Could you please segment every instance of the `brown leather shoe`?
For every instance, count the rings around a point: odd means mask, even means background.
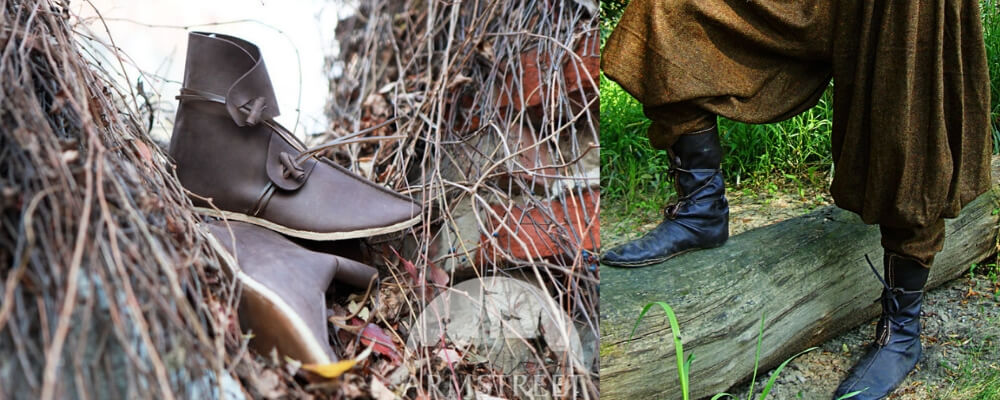
[[[282,355],[310,364],[325,364],[338,360],[328,341],[325,293],[333,279],[359,287],[367,287],[373,277],[377,276],[377,271],[372,267],[338,256],[306,250],[279,234],[254,225],[232,221],[227,228],[226,222],[216,221],[208,224],[209,238],[224,257],[228,274],[241,282],[243,288],[239,308],[239,318],[242,329],[254,333],[249,346],[262,354],[268,354],[274,347]]]
[[[193,201],[200,212],[252,223],[292,236],[315,240],[334,240],[372,236],[402,230],[420,221],[420,207],[410,199],[352,173],[324,157],[315,156],[292,134],[272,119],[280,114],[269,77],[257,46],[238,38],[219,34],[191,32],[189,39],[184,81],[170,145],[170,153],[177,165],[177,174],[182,184],[195,195]],[[210,199],[219,212],[198,196]]]

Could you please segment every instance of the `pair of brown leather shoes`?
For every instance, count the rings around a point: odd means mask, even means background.
[[[324,293],[334,278],[364,288],[378,274],[374,268],[335,255],[313,252],[296,244],[280,234],[313,240],[335,240],[365,237],[402,230],[419,222],[421,209],[414,201],[352,173],[329,160],[311,153],[294,135],[273,120],[280,114],[271,83],[258,46],[241,39],[221,34],[192,32],[189,37],[185,74],[169,152],[176,163],[177,177],[189,192],[198,212],[238,222],[208,224],[215,241],[233,256],[230,262],[232,276],[244,284],[240,307],[241,325],[255,334],[251,344],[265,354],[275,347],[282,354],[306,363],[326,363],[337,360],[328,342]]]

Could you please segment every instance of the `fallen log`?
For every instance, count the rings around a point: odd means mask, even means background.
[[[650,311],[640,324],[630,344],[629,334],[641,309],[646,303],[662,301],[673,307],[679,321],[685,356],[695,354],[690,373],[690,390],[693,400],[716,394],[750,378],[753,371],[757,337],[762,313],[767,316],[761,347],[760,373],[767,371],[799,351],[825,341],[876,316],[881,287],[864,260],[867,253],[881,274],[882,254],[877,226],[863,224],[855,214],[830,206],[809,214],[735,236],[720,248],[689,253],[657,265],[636,269],[601,268],[601,398],[615,399],[680,398],[674,346],[666,317],[659,308]],[[994,189],[969,204],[958,218],[947,221],[945,248],[937,257],[928,284],[932,288],[961,275],[970,265],[996,252],[998,214],[1000,158],[993,158]]]

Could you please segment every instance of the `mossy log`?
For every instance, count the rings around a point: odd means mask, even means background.
[[[865,225],[854,213],[827,206],[809,214],[733,236],[723,247],[684,254],[661,264],[637,269],[623,269],[601,266],[601,398],[614,399],[681,398],[674,348],[667,318],[658,307],[645,316],[630,343],[629,334],[643,305],[661,300],[672,307],[678,317],[685,356],[695,354],[690,373],[691,399],[712,396],[750,378],[754,368],[754,357],[761,315],[767,315],[761,348],[760,372],[769,370],[797,352],[827,340],[876,316],[881,287],[864,258],[867,253],[881,274],[882,252],[877,225]],[[945,247],[935,260],[928,286],[932,288],[956,277],[996,251],[998,223],[997,207],[1000,191],[995,179],[1000,175],[1000,159],[993,158],[994,188],[965,207],[958,218],[947,221]]]

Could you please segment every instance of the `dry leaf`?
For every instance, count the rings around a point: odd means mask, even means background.
[[[447,273],[440,267],[436,265],[432,264],[428,264],[427,269],[428,267],[430,281],[440,286],[446,286],[449,281],[449,277]]]
[[[404,259],[395,249],[390,247],[390,249],[400,260],[404,268],[411,277],[412,281],[415,285],[420,285],[419,275],[413,263],[408,260]]]
[[[455,364],[461,361],[462,357],[456,350],[452,349],[444,348],[439,350],[435,352],[435,355],[440,358],[448,364],[451,365]]]
[[[357,362],[353,359],[349,359],[333,363],[325,364],[304,364],[301,368],[305,370],[328,379],[337,378],[357,364]]]
[[[503,400],[505,399],[499,397],[493,396],[481,392],[475,391],[475,396],[476,400]]]
[[[376,352],[389,358],[395,365],[403,360],[396,349],[395,345],[390,337],[377,325],[370,323],[366,325],[361,334],[361,342],[366,345],[372,346]]]
[[[274,399],[283,397],[286,394],[281,381],[277,374],[270,370],[263,370],[257,378],[255,382],[253,382],[255,390],[263,397],[269,399]]]
[[[393,400],[398,397],[389,389],[386,386],[383,382],[374,376],[372,376],[370,385],[371,389],[371,396],[376,400]]]

